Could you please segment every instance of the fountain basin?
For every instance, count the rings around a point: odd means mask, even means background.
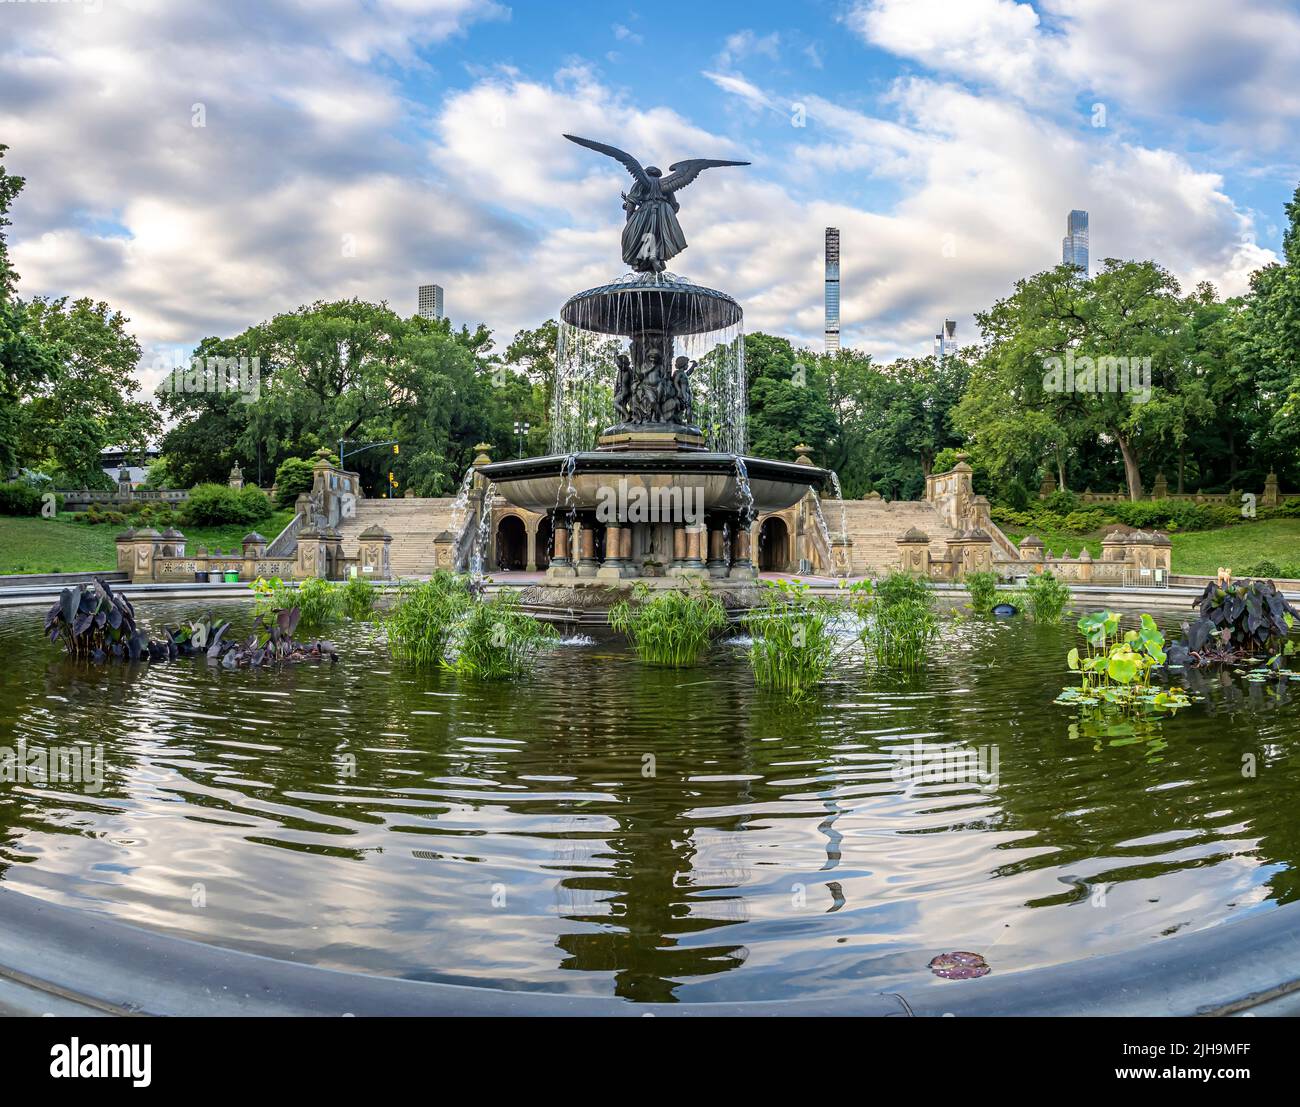
[[[725,293],[699,285],[677,275],[666,273],[630,273],[614,281],[576,294],[567,301],[561,311],[561,319],[569,324],[594,333],[625,336],[648,331],[684,335],[719,331],[738,326],[742,317],[741,308],[734,299]]]
[[[737,454],[703,451],[588,451],[570,455],[555,455],[498,462],[482,466],[481,473],[495,483],[497,492],[515,505],[541,514],[559,509],[592,510],[609,504],[612,497],[645,495],[656,501],[674,489],[691,489],[693,506],[698,510],[737,513],[747,506],[737,475]],[[754,513],[784,510],[796,504],[810,490],[820,490],[829,479],[829,471],[811,465],[747,457],[743,460],[752,494]]]

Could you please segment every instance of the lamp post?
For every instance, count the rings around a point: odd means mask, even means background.
[[[514,423],[514,431],[518,439],[518,457],[522,458],[524,439],[530,430],[530,424],[526,421],[521,422],[517,420]]]

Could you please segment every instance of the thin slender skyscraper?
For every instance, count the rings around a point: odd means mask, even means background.
[[[941,363],[947,355],[955,353],[957,348],[956,335],[956,321],[945,318],[942,330],[935,335],[933,352],[936,361]]]
[[[418,291],[418,305],[417,314],[422,317],[437,320],[444,318],[443,288],[438,284],[420,285]]]
[[[1062,264],[1071,265],[1087,277],[1089,270],[1089,213],[1078,209],[1070,211],[1067,222],[1067,234],[1062,241]]]
[[[840,234],[838,228],[827,227],[825,231],[825,347],[827,351],[835,351],[840,349]]]

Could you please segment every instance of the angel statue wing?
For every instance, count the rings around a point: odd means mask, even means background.
[[[704,169],[709,168],[729,166],[742,166],[752,164],[746,161],[738,161],[711,159],[690,159],[670,165],[670,175],[660,180],[660,189],[666,196],[692,183]]]
[[[613,146],[568,134],[563,134],[565,138],[577,144],[613,158],[623,164],[634,179],[648,191],[650,187],[649,179],[644,169],[634,156]]]

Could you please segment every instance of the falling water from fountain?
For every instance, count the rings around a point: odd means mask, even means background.
[[[841,485],[836,471],[829,469],[829,475],[835,494],[840,506],[841,524],[840,536],[842,541],[847,541],[848,536],[847,525],[847,513]]]

